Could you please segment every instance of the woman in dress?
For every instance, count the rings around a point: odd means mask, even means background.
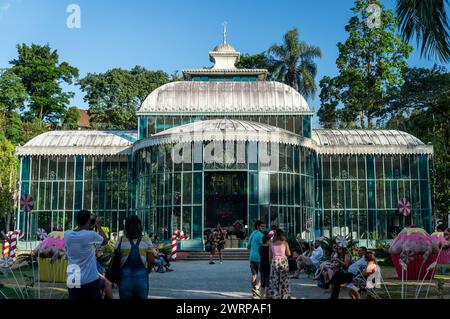
[[[271,272],[269,282],[269,295],[270,299],[290,299],[291,297],[289,282],[289,266],[287,257],[291,255],[290,249],[283,231],[281,229],[277,229],[272,242],[270,243],[269,254],[269,260],[271,260]]]

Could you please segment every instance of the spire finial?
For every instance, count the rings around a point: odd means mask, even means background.
[[[223,43],[226,44],[227,42],[227,23],[225,20],[223,24],[224,29],[223,34]]]

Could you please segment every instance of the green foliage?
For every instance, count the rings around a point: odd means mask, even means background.
[[[316,93],[315,77],[317,73],[317,66],[314,59],[321,58],[321,51],[319,47],[311,45],[299,40],[299,34],[297,29],[293,28],[285,34],[281,45],[276,44],[269,48],[268,52],[269,56],[269,62],[273,69],[272,78],[278,81],[285,83],[289,85],[301,93],[305,98],[314,97]]]
[[[358,121],[360,128],[372,128],[374,120],[383,116],[385,112],[385,106],[392,92],[402,84],[402,75],[407,66],[406,60],[413,49],[395,33],[396,21],[393,12],[389,10],[384,10],[379,0],[356,0],[353,10],[354,15],[344,29],[349,33],[348,39],[343,43],[338,43],[339,55],[336,61],[339,72],[338,76],[332,79],[322,79],[321,107],[318,114],[320,122],[329,126],[334,126],[336,121],[339,127],[355,127]],[[367,21],[371,13],[368,9],[369,4],[375,4],[382,8],[379,27],[369,27]],[[342,108],[338,112],[336,102],[342,103]]]
[[[332,254],[333,254],[333,246],[336,245],[336,240],[337,236],[333,236],[329,237],[324,237],[321,243],[321,246],[324,252],[324,258],[326,259],[330,259]],[[348,241],[347,248],[351,254],[353,250],[353,248],[357,247],[358,243],[358,241],[351,239],[353,238],[349,235],[345,236],[345,238]]]
[[[89,105],[89,112],[93,117],[91,123],[94,128],[99,129],[136,129],[137,125],[136,111],[144,100],[153,90],[169,81],[169,77],[164,71],[151,71],[139,66],[137,66],[130,70],[125,70],[116,68],[100,74],[90,73],[84,78],[79,81],[81,88],[86,94],[84,99]]]
[[[7,231],[11,222],[11,217],[14,213],[14,203],[13,196],[16,189],[16,184],[18,173],[19,162],[14,152],[16,147],[0,133],[0,159],[1,157],[0,166],[0,217],[5,218],[4,221]]]
[[[67,111],[64,118],[63,123],[63,127],[66,129],[76,129],[78,125],[78,123],[80,119],[80,115],[77,108],[75,107],[70,107]]]
[[[337,128],[338,124],[338,112],[339,112],[337,108],[339,104],[339,91],[337,87],[336,79],[333,79],[328,76],[324,76],[319,84],[321,91],[319,96],[321,101],[321,108],[318,110],[317,115],[319,119],[319,123],[326,129],[330,129]]]
[[[18,57],[10,62],[12,66],[11,71],[20,78],[25,89],[29,97],[29,105],[30,112],[41,120],[53,124],[58,124],[65,114],[69,101],[74,95],[72,92],[64,92],[61,87],[61,82],[71,85],[74,79],[78,76],[78,69],[69,65],[67,62],[59,62],[59,56],[56,50],[52,50],[48,44],[43,46],[34,44],[30,46],[25,44],[17,45],[18,53]]]
[[[4,70],[0,70],[0,112],[2,113],[11,112],[23,109],[25,101],[27,97],[27,93],[23,84],[22,83],[20,78],[13,73],[11,69]]]
[[[288,244],[290,248],[291,252],[295,252],[299,253],[301,252],[301,248],[297,240],[296,241],[296,236],[288,236],[287,239]]]
[[[238,68],[251,69],[267,69],[268,71],[268,77],[270,78],[272,75],[273,69],[273,65],[272,65],[270,60],[267,55],[265,51],[260,53],[252,55],[250,54],[245,54],[241,55],[240,60],[236,63],[236,67]]]
[[[393,263],[390,255],[389,252],[390,245],[388,241],[384,240],[377,240],[375,243],[375,257],[378,259],[382,259],[384,263],[381,263],[385,266],[393,266]]]
[[[46,132],[50,129],[38,119],[33,119],[35,120],[24,122],[22,124],[22,136],[21,143],[22,145],[30,140],[35,137]]]
[[[401,88],[394,94],[390,104],[389,114],[385,127],[391,129],[398,129],[410,133],[426,143],[432,143],[434,150],[434,157],[431,165],[433,170],[431,176],[433,185],[435,217],[446,219],[447,214],[450,209],[450,73],[443,68],[435,66],[431,69],[419,68],[408,69],[405,75],[405,81]]]
[[[167,255],[170,255],[171,253],[171,245],[169,244],[161,244],[158,247],[158,251],[159,249],[160,253]]]
[[[410,41],[415,34],[418,47],[420,43],[420,49],[421,55],[430,58],[434,56],[444,62],[450,61],[450,46],[449,23],[446,11],[446,4],[448,6],[448,0],[422,1],[424,0],[397,0],[396,12],[399,20],[399,28],[403,37],[406,41]]]

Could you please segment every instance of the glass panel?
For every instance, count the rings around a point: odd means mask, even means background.
[[[274,173],[276,174],[270,174],[270,203],[273,204],[277,204],[278,202],[278,195],[279,191],[278,186],[278,174]]]
[[[355,179],[357,178],[356,169],[356,156],[350,156],[349,159],[349,173],[348,177],[351,179]]]
[[[66,184],[65,195],[66,196],[65,201],[65,209],[68,210],[73,210],[73,206],[74,184],[72,181],[68,181]]]
[[[192,201],[192,173],[184,173],[183,176],[183,190],[182,188],[183,194],[183,204],[190,204]]]
[[[194,202],[192,203],[197,204],[201,204],[202,202],[202,196],[203,192],[202,187],[202,173],[194,173],[193,190]]]
[[[374,158],[375,164],[375,170],[376,178],[378,179],[382,179],[384,178],[383,173],[383,157],[379,156],[375,156]]]
[[[330,177],[330,158],[329,156],[326,156],[322,157],[322,178],[325,179],[329,179]]]
[[[194,206],[193,209],[193,239],[202,239],[202,206]]]
[[[174,176],[174,200],[173,198],[174,205],[180,205],[181,203],[181,174],[174,173],[176,174],[172,175]]]
[[[41,180],[45,180],[49,178],[48,169],[48,158],[41,157],[40,160],[40,178]]]
[[[31,160],[31,180],[39,180],[39,165],[40,157],[32,157]]]

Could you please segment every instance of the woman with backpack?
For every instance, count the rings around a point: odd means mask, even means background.
[[[215,261],[214,263],[213,258],[216,252],[217,242],[216,237],[217,237],[216,233],[211,231],[212,230],[208,230],[206,234],[206,240],[205,247],[205,251],[210,253],[209,264],[215,264]]]
[[[118,283],[120,299],[147,299],[149,291],[149,273],[153,266],[154,255],[152,243],[148,237],[143,235],[141,220],[135,215],[129,215],[125,222],[125,228],[124,235],[120,237],[116,245],[116,250],[121,256],[119,283]]]

